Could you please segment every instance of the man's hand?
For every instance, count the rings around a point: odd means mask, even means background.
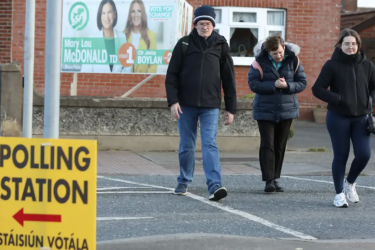
[[[282,89],[284,89],[288,88],[288,84],[286,82],[284,76],[283,78],[279,78],[275,83],[275,87]]]
[[[226,111],[224,115],[225,126],[226,125],[231,125],[234,119],[234,115],[227,111]]]
[[[176,119],[179,119],[180,117],[179,113],[183,114],[181,113],[183,113],[180,107],[179,103],[177,103],[173,104],[170,108],[172,117]]]

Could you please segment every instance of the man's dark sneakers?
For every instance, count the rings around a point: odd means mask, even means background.
[[[278,181],[274,180],[274,184],[276,192],[284,192],[284,189],[279,185]]]
[[[175,189],[174,194],[179,195],[186,195],[187,191],[187,185],[185,184],[179,183]]]
[[[266,181],[266,183],[264,191],[267,193],[272,193],[274,192],[276,188],[275,189],[274,181],[272,180],[268,181]]]
[[[227,196],[227,191],[225,187],[216,186],[215,185],[211,191],[212,192],[209,198],[209,200],[214,201],[218,201]]]

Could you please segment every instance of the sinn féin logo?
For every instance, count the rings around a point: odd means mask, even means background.
[[[70,25],[72,28],[78,31],[84,29],[88,22],[89,18],[89,11],[87,7],[84,3],[80,2],[75,2],[70,9],[69,13],[69,17],[68,17]]]

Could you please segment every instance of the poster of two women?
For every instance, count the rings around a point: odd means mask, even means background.
[[[192,16],[192,7],[184,0],[64,0],[63,5],[61,67],[61,72],[86,73],[137,74],[165,74],[168,66],[172,50],[177,40],[183,35],[187,34],[190,27],[188,23]]]

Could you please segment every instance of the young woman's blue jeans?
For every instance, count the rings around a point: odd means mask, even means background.
[[[332,172],[336,193],[338,194],[343,191],[343,183],[345,175],[346,165],[350,150],[350,140],[352,141],[354,154],[355,157],[351,165],[351,167],[346,180],[350,183],[354,183],[359,175],[366,166],[371,156],[370,134],[367,129],[368,124],[367,121],[367,116],[360,116],[356,117],[341,115],[328,110],[326,120],[326,125],[331,138],[334,156],[332,167]]]
[[[197,133],[198,117],[200,121],[200,126],[202,150],[203,168],[206,178],[206,182],[208,186],[208,191],[211,193],[212,188],[217,185],[221,187],[221,167],[219,157],[219,152],[216,141],[219,115],[219,109],[213,109],[194,107],[189,107],[183,106],[181,108],[182,112],[178,121],[178,128],[180,137],[179,152],[180,174],[178,178],[178,183],[187,184],[192,183],[195,164],[195,152]]]

